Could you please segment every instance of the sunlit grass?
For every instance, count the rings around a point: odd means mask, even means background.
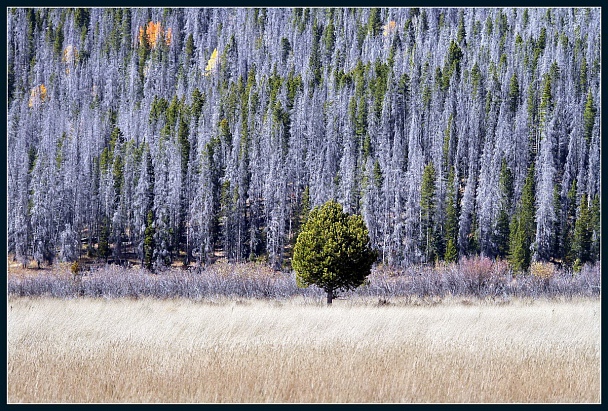
[[[389,305],[378,306],[378,299],[339,300],[327,308],[320,300],[301,297],[279,301],[219,298],[198,302],[182,299],[35,299],[8,298],[8,402],[465,402],[598,402],[600,398],[600,303],[599,299],[549,300],[516,299],[500,306],[484,300],[445,299],[439,304],[412,305],[412,301],[393,299]]]

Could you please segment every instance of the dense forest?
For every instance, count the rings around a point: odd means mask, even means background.
[[[509,260],[515,270],[526,269],[532,261],[549,261],[576,267],[599,259],[600,225],[600,9],[545,8],[473,9],[282,8],[270,9],[71,9],[8,9],[7,25],[8,101],[7,165],[8,253],[22,262],[72,261],[85,256],[120,263],[136,261],[153,270],[172,263],[206,264],[222,257],[230,261],[263,260],[275,268],[288,268],[295,240],[309,209],[333,198],[348,212],[362,214],[380,263],[399,267],[478,255]]]

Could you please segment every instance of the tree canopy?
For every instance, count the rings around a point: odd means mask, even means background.
[[[361,215],[349,215],[343,212],[342,206],[334,201],[329,201],[322,206],[314,208],[310,213],[296,241],[292,264],[297,276],[298,284],[305,287],[315,284],[327,293],[327,303],[331,304],[336,291],[342,291],[352,290],[363,284],[370,272],[373,264],[377,257],[377,252],[372,249],[367,229]]]

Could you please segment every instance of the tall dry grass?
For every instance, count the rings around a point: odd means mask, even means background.
[[[376,306],[377,301],[336,301],[332,308],[302,297],[284,301],[228,300],[207,301],[142,299],[35,299],[9,297],[8,307],[8,402],[445,402],[598,402],[600,398],[600,302],[596,299],[537,301],[516,299],[505,305],[486,304],[480,299],[467,306],[449,299],[436,306],[399,305]]]

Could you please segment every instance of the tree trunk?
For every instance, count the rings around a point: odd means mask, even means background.
[[[328,291],[327,289],[327,304],[330,305],[332,304],[333,296],[333,290],[329,289]]]

